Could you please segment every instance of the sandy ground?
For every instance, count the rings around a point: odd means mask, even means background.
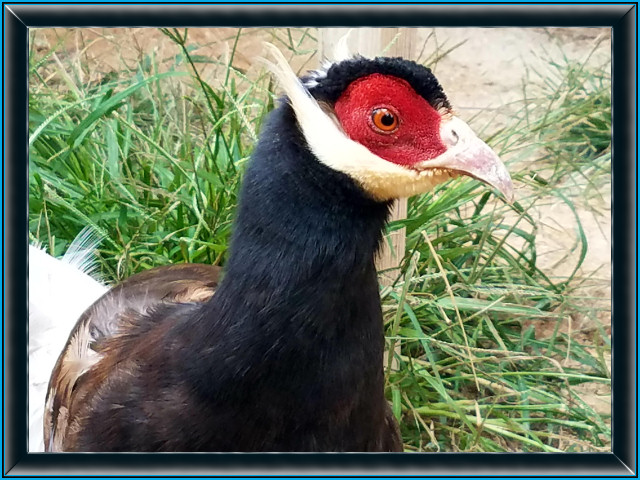
[[[584,28],[528,29],[498,29],[474,28],[457,31],[450,29],[436,29],[437,36],[453,45],[463,38],[469,39],[437,64],[436,72],[452,103],[462,116],[472,117],[476,113],[494,112],[496,130],[508,122],[517,105],[512,103],[522,99],[522,86],[535,78],[534,70],[543,73],[550,69],[549,61],[562,62],[564,58],[594,65],[611,65],[611,37],[609,29]],[[609,187],[602,190],[603,201],[589,207],[579,207],[576,211],[588,240],[588,252],[579,274],[585,285],[576,293],[603,310],[596,318],[579,315],[568,316],[561,326],[561,331],[572,332],[572,336],[588,345],[591,339],[595,321],[601,322],[607,333],[611,335],[611,196]],[[538,265],[550,277],[561,278],[571,274],[578,260],[576,216],[565,203],[555,200],[530,212],[538,221],[536,244],[539,256]],[[598,413],[609,414],[611,410],[609,387],[595,384],[586,384],[575,389]],[[536,335],[543,337],[552,334],[556,326],[555,321],[544,322],[536,321]],[[610,370],[611,355],[607,354],[605,358]]]
[[[428,58],[429,52],[438,48],[442,50],[461,43],[456,49],[432,66],[454,107],[461,116],[479,124],[485,119],[492,118],[491,129],[507,125],[517,106],[513,103],[523,99],[523,85],[534,80],[536,71],[543,73],[550,68],[550,62],[563,60],[584,61],[597,65],[611,64],[611,33],[609,29],[595,28],[441,28],[419,30],[420,58]],[[162,59],[170,58],[178,52],[156,29],[85,29],[81,31],[51,30],[41,31],[36,34],[34,45],[36,49],[55,50],[59,56],[76,55],[95,66],[85,73],[85,81],[98,81],[109,71],[119,69],[123,60],[134,69],[136,61],[151,53]],[[609,192],[605,191],[601,202],[595,208],[579,208],[577,212],[589,241],[587,257],[579,273],[590,280],[581,293],[609,309],[597,319],[610,330],[611,266],[611,204]],[[577,224],[573,212],[561,202],[555,202],[531,212],[540,221],[537,239],[540,267],[551,277],[563,277],[571,271],[577,260],[576,244]],[[234,65],[249,72],[256,67],[256,57],[263,54],[262,41],[267,40],[276,43],[286,39],[286,34],[262,29],[246,30],[239,40]],[[189,29],[189,43],[201,45],[197,53],[225,61],[234,42],[236,29]],[[305,38],[298,48],[305,53],[296,58],[295,69],[315,68],[317,61],[313,54],[315,41],[311,38]],[[599,412],[610,413],[609,390],[588,387],[584,393]],[[564,330],[583,330],[585,336],[593,329],[592,320],[578,316],[567,320]],[[202,68],[206,80],[214,79],[222,67],[211,65]],[[536,324],[540,336],[551,333],[556,323]],[[309,29],[310,35],[317,35],[316,29]]]

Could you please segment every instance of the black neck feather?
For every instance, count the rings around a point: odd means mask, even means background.
[[[263,327],[255,321],[258,316],[254,309],[299,309],[295,319],[274,316],[298,324],[307,324],[319,334],[335,332],[337,327],[332,319],[321,319],[313,312],[326,307],[339,308],[352,293],[362,293],[362,282],[367,282],[367,287],[375,287],[375,299],[378,295],[373,259],[382,239],[382,233],[389,211],[389,204],[370,199],[347,175],[332,170],[319,162],[310,151],[296,124],[294,113],[289,105],[283,104],[270,115],[245,176],[225,277],[219,290],[212,300],[210,308],[226,310],[242,304],[247,307],[247,327]],[[237,326],[237,317],[231,320]],[[371,297],[362,300],[372,302]]]
[[[189,362],[193,380],[215,378],[215,383],[199,385],[213,397],[219,399],[221,386],[227,384],[225,396],[233,395],[234,387],[246,379],[263,398],[272,395],[270,405],[279,404],[286,408],[291,397],[313,409],[329,409],[337,401],[353,400],[353,392],[359,390],[365,397],[375,390],[375,398],[358,400],[382,405],[382,371],[383,329],[374,256],[379,247],[390,204],[373,201],[348,177],[323,165],[313,156],[297,126],[292,108],[284,103],[272,113],[264,128],[245,177],[225,276],[217,292],[192,325],[192,335],[202,348],[194,350],[194,362]],[[273,381],[276,387],[259,388]],[[216,365],[208,364],[207,358],[215,359]]]

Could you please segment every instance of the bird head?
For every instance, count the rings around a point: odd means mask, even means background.
[[[298,123],[310,149],[321,163],[349,176],[376,200],[385,201],[426,192],[448,179],[462,175],[471,176],[496,188],[511,202],[513,197],[513,187],[508,171],[493,150],[477,136],[467,124],[455,115],[438,81],[428,68],[406,59],[381,57],[370,59],[358,56],[327,64],[299,80],[281,53],[274,45],[266,44],[276,62],[270,65],[294,110]]]

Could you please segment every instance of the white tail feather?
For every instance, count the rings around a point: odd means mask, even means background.
[[[54,365],[75,323],[84,310],[107,291],[107,287],[93,277],[96,267],[94,252],[102,237],[86,227],[75,239],[62,259],[56,259],[35,246],[29,245],[29,452],[44,451],[43,436],[43,414],[47,386]]]

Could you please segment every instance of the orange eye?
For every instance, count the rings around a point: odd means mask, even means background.
[[[397,129],[398,125],[398,119],[396,115],[387,108],[378,108],[373,110],[371,120],[372,118],[373,125],[384,133],[389,133]]]

